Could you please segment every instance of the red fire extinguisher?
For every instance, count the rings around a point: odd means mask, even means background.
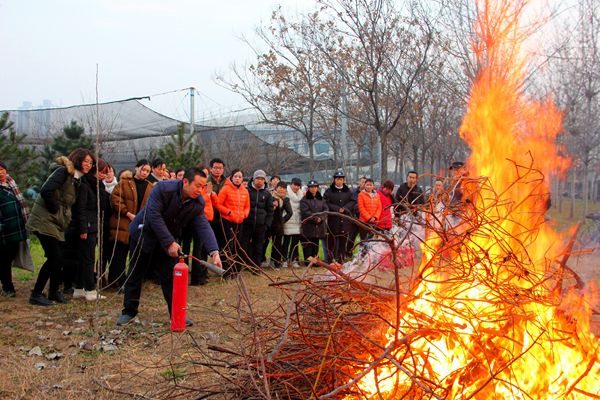
[[[186,325],[186,309],[188,285],[188,267],[183,258],[180,258],[179,263],[176,264],[173,271],[173,288],[172,297],[171,320],[171,332],[181,332],[185,331]]]

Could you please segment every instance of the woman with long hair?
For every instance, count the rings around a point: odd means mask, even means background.
[[[249,192],[243,185],[243,172],[239,169],[234,169],[222,188],[219,193],[217,207],[221,215],[223,232],[226,242],[226,256],[223,263],[227,276],[231,277],[240,272],[241,258],[243,250],[239,241],[243,221],[248,217],[250,209],[250,203]]]
[[[146,203],[153,186],[153,184],[147,179],[151,171],[150,163],[144,159],[140,159],[135,166],[135,175],[128,171],[123,172],[120,177],[118,185],[115,187],[111,195],[111,204],[113,211],[110,220],[110,230],[108,247],[109,253],[105,255],[109,263],[108,286],[116,288],[121,287],[125,282],[125,272],[126,262],[129,251],[129,227],[130,223],[138,212],[143,208]]]
[[[37,279],[28,302],[34,305],[48,306],[53,305],[53,301],[64,303],[68,302],[59,290],[61,279],[61,267],[63,262],[62,251],[62,244],[65,240],[65,233],[71,221],[71,208],[76,200],[76,180],[78,180],[94,166],[95,160],[91,150],[79,148],[71,152],[68,157],[61,156],[56,159],[57,164],[54,168],[52,173],[43,185],[32,209],[31,215],[27,223],[27,229],[38,237],[43,248],[47,259],[40,269]],[[49,280],[48,298],[42,293]]]
[[[107,200],[108,195],[102,182],[108,169],[108,164],[99,158],[96,165],[81,177],[77,190],[77,198],[72,210],[71,228],[74,232],[77,260],[77,270],[75,276],[75,286],[73,298],[84,298],[89,301],[105,298],[96,291],[96,278],[94,274],[95,252],[100,226],[97,215],[101,215]]]

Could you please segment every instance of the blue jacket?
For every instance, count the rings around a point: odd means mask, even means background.
[[[219,248],[213,232],[204,214],[205,203],[201,195],[196,199],[188,199],[182,203],[182,188],[184,184],[180,181],[170,180],[158,182],[151,191],[147,203],[138,213],[129,226],[131,248],[135,248],[141,240],[142,252],[151,252],[158,244],[166,251],[171,243],[181,240],[183,230],[187,227],[192,228],[195,238],[202,240],[209,254]]]

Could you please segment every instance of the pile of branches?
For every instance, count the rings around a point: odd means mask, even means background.
[[[402,231],[410,237],[418,224],[427,236],[417,239],[431,255],[415,274],[402,271],[407,267],[395,256],[403,240],[391,235],[379,235],[369,241],[383,241],[389,246],[394,265],[389,285],[372,284],[348,275],[345,271],[312,258],[312,264],[324,268],[329,279],[320,279],[306,272],[286,282],[272,282],[286,294],[286,300],[273,313],[254,309],[242,279],[238,278],[241,296],[237,309],[240,335],[244,338],[239,349],[228,349],[209,345],[206,365],[213,369],[226,384],[221,394],[228,393],[232,398],[259,399],[397,398],[420,399],[467,398],[494,395],[492,382],[497,380],[545,334],[546,326],[536,326],[541,333],[530,346],[518,342],[526,351],[514,352],[498,344],[496,338],[512,340],[511,332],[517,322],[531,317],[527,305],[533,303],[556,307],[562,302],[561,294],[568,256],[573,251],[570,243],[561,259],[549,260],[540,267],[534,267],[527,250],[543,220],[543,207],[531,228],[524,229],[517,238],[506,231],[504,222],[519,206],[506,204],[485,179],[472,179],[478,188],[474,200],[462,205],[461,217],[450,225],[445,216],[433,207],[423,207],[419,221],[411,220]],[[480,340],[481,359],[476,358],[447,376],[437,377],[432,372],[436,360],[432,354],[420,352],[412,346],[418,339],[434,342],[442,336],[457,347],[465,346],[465,330],[473,328],[468,340]],[[481,301],[495,310],[490,313],[480,313],[462,303],[471,288],[477,288],[486,295]],[[532,182],[532,170],[519,177],[515,185],[531,185],[533,201],[544,202],[544,195],[535,194],[536,186]],[[564,340],[577,336],[578,321],[567,321],[563,328]],[[421,301],[430,302],[441,315],[429,315],[414,305]],[[357,383],[368,375],[374,376],[375,395]],[[476,209],[483,197],[495,200],[490,207],[496,207],[498,212]],[[490,248],[481,248],[473,244],[483,237],[490,239]],[[456,389],[474,384],[467,395],[457,396]],[[435,293],[427,292],[427,285],[435,285],[440,290]],[[596,367],[593,357],[586,374]],[[472,321],[472,327],[455,321]],[[367,273],[375,273],[378,265],[374,265]],[[489,358],[495,358],[494,367],[490,367]],[[394,378],[399,373],[405,378],[401,381]],[[437,237],[432,245],[427,237]]]

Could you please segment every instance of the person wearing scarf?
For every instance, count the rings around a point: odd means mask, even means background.
[[[16,293],[12,280],[12,264],[17,255],[20,242],[27,239],[27,234],[25,226],[29,215],[27,206],[21,193],[15,181],[7,174],[7,167],[5,163],[0,160],[0,255],[0,278],[2,285],[2,296],[9,297],[15,297]]]

